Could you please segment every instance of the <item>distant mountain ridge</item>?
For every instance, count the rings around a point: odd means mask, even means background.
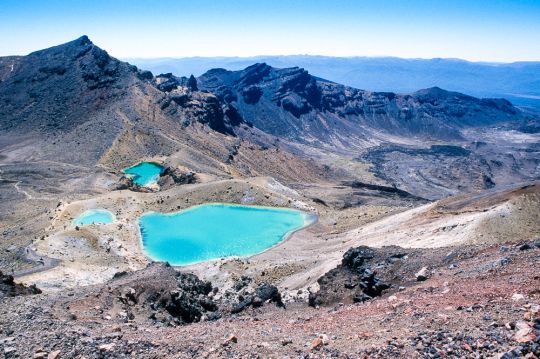
[[[479,126],[520,119],[522,114],[505,99],[480,99],[454,92],[446,91],[436,87],[419,91],[408,95],[401,95],[389,92],[374,92],[356,89],[312,76],[308,71],[297,67],[281,69],[274,68],[264,63],[259,63],[238,71],[230,71],[223,69],[212,69],[198,78],[199,87],[212,93],[235,110],[244,121],[251,123],[262,130],[277,136],[284,136],[294,140],[309,141],[315,140],[325,142],[339,140],[345,148],[353,140],[348,137],[355,136],[369,140],[369,130],[402,136],[415,136],[444,140],[461,138],[460,129],[467,126]]]
[[[229,70],[240,70],[255,63],[266,63],[276,68],[303,67],[312,74],[332,81],[353,87],[373,91],[383,91],[401,93],[410,93],[423,88],[438,87],[479,97],[503,97],[520,106],[534,107],[540,110],[540,62],[491,63],[466,61],[457,59],[407,59],[388,57],[350,57],[345,58],[320,56],[295,55],[289,56],[223,57],[207,57],[148,59],[127,59],[132,63],[142,68],[158,73],[170,72],[178,76],[200,75],[213,68],[225,68]]]

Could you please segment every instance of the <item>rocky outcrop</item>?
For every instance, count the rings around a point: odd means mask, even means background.
[[[219,319],[219,303],[213,300],[209,295],[213,289],[210,282],[203,281],[193,274],[178,272],[168,265],[163,263],[152,263],[144,271],[116,276],[110,283],[114,289],[112,293],[115,299],[122,308],[126,320],[148,318],[153,321],[169,325],[178,325],[196,322],[206,319]]]
[[[153,192],[159,189],[160,188],[156,186],[152,187],[149,187],[141,186],[135,183],[131,177],[123,175],[118,181],[114,187],[113,190],[130,190],[136,192],[141,192],[148,193]]]
[[[150,298],[153,300],[153,309],[158,310],[161,308],[165,309],[171,316],[181,323],[190,323],[200,321],[202,317],[205,313],[209,313],[209,317],[217,319],[218,315],[214,313],[218,309],[218,305],[211,299],[208,296],[212,289],[211,283],[202,281],[193,274],[183,273],[179,273],[176,277],[178,284],[178,288],[168,293],[153,293],[147,300]]]
[[[167,167],[160,176],[159,181],[158,179],[158,184],[161,189],[165,189],[171,187],[175,185],[180,185],[196,183],[196,174],[190,171],[183,171],[177,168]]]
[[[391,197],[395,197],[417,201],[423,202],[427,202],[426,200],[420,197],[412,195],[411,193],[402,190],[396,187],[392,187],[372,184],[359,181],[352,181],[350,182],[344,182],[345,185],[348,185],[354,188],[371,191],[374,191],[375,195],[382,196]]]
[[[27,295],[38,294],[42,291],[34,285],[27,286],[23,284],[19,284],[14,282],[14,278],[10,275],[4,274],[0,270],[0,299],[7,297],[11,297],[23,295]]]
[[[240,296],[240,300],[235,304],[231,307],[231,314],[239,313],[251,306],[255,308],[260,307],[265,303],[269,302],[273,302],[279,307],[285,307],[282,301],[281,295],[277,287],[271,284],[265,282],[258,286],[253,293],[250,293],[246,296]]]
[[[280,293],[274,285],[267,283],[262,283],[254,288],[250,286],[251,280],[247,278],[232,288],[226,290],[214,288],[210,282],[201,280],[193,274],[177,271],[166,263],[152,263],[146,269],[132,273],[119,273],[108,283],[117,304],[122,308],[122,315],[127,320],[140,320],[147,318],[153,321],[167,325],[179,325],[208,320],[215,320],[227,315],[240,313],[250,307],[256,308],[261,307],[266,303],[273,303],[280,307],[284,307]],[[112,294],[107,291],[102,291],[101,295],[107,302]]]
[[[315,293],[310,293],[309,300],[309,305],[313,306],[317,306],[342,300],[348,295],[353,302],[364,302],[374,298],[380,296],[384,290],[390,288],[390,285],[384,282],[376,276],[376,272],[372,268],[370,263],[375,255],[374,250],[368,247],[364,246],[350,249],[344,254],[341,265],[327,273],[317,281],[320,288],[319,292]],[[338,291],[333,288],[336,286],[342,286],[341,290],[349,293],[346,295],[337,295]]]
[[[130,176],[123,175],[114,186],[112,190],[130,190],[136,192],[154,192],[167,189],[177,185],[191,184],[196,182],[196,174],[190,171],[183,171],[177,168],[166,167],[164,171],[160,175],[156,184],[153,184],[149,186],[141,186],[135,183],[132,177]]]
[[[231,115],[231,119],[225,117],[225,112],[230,111],[230,107],[225,105],[215,96],[207,92],[198,91],[195,78],[176,77],[169,73],[158,75],[155,80],[155,84],[158,89],[165,93],[165,97],[160,100],[160,108],[174,117],[179,111],[179,106],[184,114],[183,125],[187,126],[194,121],[200,122],[206,124],[214,130],[225,134],[234,135],[234,126],[239,123]]]

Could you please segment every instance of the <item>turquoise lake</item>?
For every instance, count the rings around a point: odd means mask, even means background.
[[[112,223],[114,220],[114,215],[110,212],[106,210],[102,209],[92,209],[84,212],[76,218],[73,222],[74,225],[78,225],[101,224]]]
[[[123,170],[123,173],[132,176],[133,182],[141,186],[147,186],[151,184],[157,183],[159,177],[165,169],[164,167],[156,163],[150,162],[141,162],[141,163]]]
[[[308,225],[314,221],[314,216],[297,210],[261,207],[221,204],[205,204],[174,213],[166,214],[151,212],[142,215],[139,220],[139,224],[144,252],[152,259],[158,261],[166,261],[173,265],[184,265],[231,256],[247,256],[259,253],[275,245],[283,240],[292,232]]]

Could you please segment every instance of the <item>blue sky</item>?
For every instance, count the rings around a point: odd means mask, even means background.
[[[406,0],[400,1],[378,0],[369,1],[359,0],[287,0],[231,0],[225,1],[193,0],[189,1],[113,0],[0,0],[0,56],[26,53],[65,42],[86,34],[95,43],[117,57],[250,56],[255,55],[304,54],[338,56],[395,56],[411,58],[453,57],[477,61],[501,61],[540,60],[540,0],[514,0],[510,1],[490,0]]]

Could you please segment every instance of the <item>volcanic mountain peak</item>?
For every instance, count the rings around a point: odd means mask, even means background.
[[[5,67],[0,72],[6,74],[0,84],[0,128],[16,130],[34,130],[44,127],[62,129],[72,128],[83,122],[89,112],[103,107],[105,103],[112,102],[107,100],[119,95],[128,87],[138,81],[136,67],[120,61],[112,57],[105,51],[94,45],[88,38],[84,36],[65,44],[34,52],[26,56],[20,57],[13,62],[0,62]],[[25,111],[30,105],[34,110],[29,112]]]
[[[69,53],[69,51],[82,48],[86,49],[90,47],[95,46],[92,42],[87,35],[82,35],[82,36],[74,40],[47,48],[35,51],[28,55],[39,55],[45,53],[60,53],[65,54]]]
[[[73,41],[19,57],[0,58],[0,130],[11,134],[11,141],[15,141],[16,136],[30,136],[36,139],[35,146],[49,149],[38,151],[45,156],[70,161],[78,157],[78,162],[93,165],[111,150],[112,146],[121,146],[133,155],[130,143],[144,148],[143,152],[162,151],[173,143],[170,134],[181,136],[191,124],[202,123],[219,132],[232,134],[231,126],[225,125],[222,105],[214,95],[187,88],[187,83],[177,83],[172,75],[155,77],[149,71],[141,71],[134,66],[110,56],[106,51],[93,44],[86,35]],[[169,137],[156,139],[147,134],[151,131],[156,134],[167,130]],[[141,135],[143,140],[134,138]]]

